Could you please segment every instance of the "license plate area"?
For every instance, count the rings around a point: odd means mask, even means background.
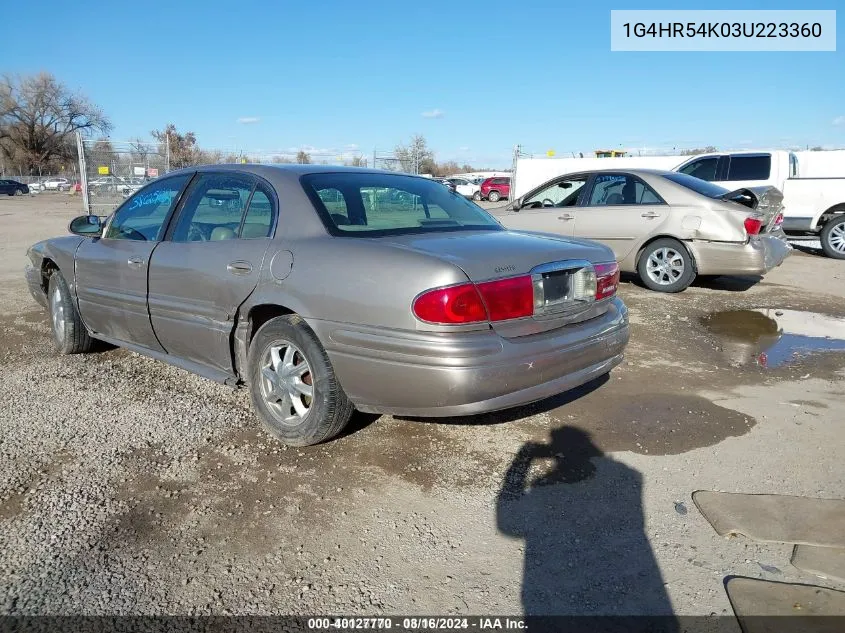
[[[534,294],[534,316],[564,316],[583,311],[593,303],[595,295],[595,272],[590,262],[583,260],[571,260],[541,265],[531,271]]]

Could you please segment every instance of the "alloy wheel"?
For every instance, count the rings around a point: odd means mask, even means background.
[[[664,247],[651,252],[648,258],[646,269],[648,275],[651,280],[657,284],[662,285],[671,285],[681,278],[685,270],[685,265],[683,256],[676,250],[668,247]]]
[[[301,350],[288,340],[279,340],[267,347],[261,361],[261,381],[260,388],[261,394],[269,410],[278,421],[287,426],[297,426],[305,420],[312,407],[314,391],[311,367]]]

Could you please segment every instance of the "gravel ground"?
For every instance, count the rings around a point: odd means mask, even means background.
[[[845,435],[839,407],[845,392],[845,357],[833,353],[801,358],[776,369],[730,364],[726,345],[706,329],[699,319],[716,310],[763,307],[806,310],[843,316],[845,263],[799,251],[763,280],[723,279],[699,283],[680,295],[660,296],[626,280],[619,291],[632,311],[632,339],[626,362],[606,379],[526,408],[467,419],[427,421],[358,415],[345,436],[319,447],[285,448],[261,430],[245,394],[120,349],[82,356],[58,357],[52,349],[45,312],[27,295],[21,274],[27,245],[63,231],[82,204],[69,195],[0,199],[0,357],[4,378],[0,401],[0,607],[5,614],[220,614],[345,613],[349,614],[596,613],[730,614],[721,581],[729,574],[818,584],[819,580],[789,566],[790,546],[718,537],[690,502],[694,489],[836,497],[845,489],[841,452]]]

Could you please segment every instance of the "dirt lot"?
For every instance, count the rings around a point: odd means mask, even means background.
[[[470,419],[427,421],[358,415],[344,437],[318,447],[297,449],[282,447],[259,428],[244,391],[235,391],[123,350],[60,358],[52,350],[46,316],[25,291],[22,271],[28,244],[62,232],[81,206],[79,199],[57,193],[0,200],[0,362],[3,368],[0,417],[0,609],[7,614],[119,613],[170,614],[282,613],[433,614],[520,613],[524,612],[731,614],[721,581],[728,574],[810,583],[819,580],[789,566],[790,547],[719,538],[690,502],[696,489],[838,497],[845,491],[843,402],[845,355],[829,351],[803,356],[768,354],[785,362],[759,366],[747,313],[732,314],[717,332],[704,317],[713,312],[769,307],[845,316],[845,263],[799,251],[763,280],[720,279],[699,283],[680,295],[664,296],[625,281],[620,293],[631,309],[632,339],[625,363],[605,380],[526,408]],[[530,458],[532,486],[525,491],[523,466]]]

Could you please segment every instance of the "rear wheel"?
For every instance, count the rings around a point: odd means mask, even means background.
[[[480,191],[475,191],[472,197],[474,201],[481,201],[482,199],[482,197]]]
[[[845,215],[840,215],[835,217],[826,224],[823,229],[820,236],[821,243],[824,254],[829,257],[839,259],[845,259]]]
[[[55,271],[49,278],[48,289],[48,302],[50,313],[51,329],[55,346],[59,354],[72,354],[90,352],[94,347],[95,341],[87,332],[72,298],[67,284],[62,275],[59,271]]]
[[[679,292],[687,288],[693,281],[696,275],[691,257],[686,249],[679,241],[669,238],[662,238],[654,241],[646,247],[640,257],[637,268],[638,274],[642,282],[649,288],[656,291],[671,293]]]
[[[23,190],[22,189],[18,189],[14,192],[16,196],[19,196],[23,194]]]
[[[488,195],[488,200],[491,202],[497,202],[500,200],[500,196],[499,192],[495,190],[491,190],[489,194]]]
[[[299,315],[286,315],[269,320],[259,329],[250,346],[248,361],[250,390],[254,406],[266,429],[284,443],[299,446],[317,444],[338,435],[349,421],[354,408],[335,376],[329,357],[313,332]]]

